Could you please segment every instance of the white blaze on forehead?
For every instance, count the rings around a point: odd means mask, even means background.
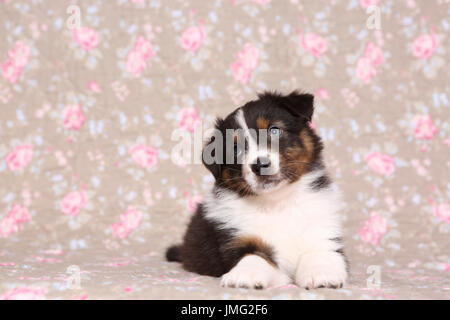
[[[245,120],[244,113],[242,109],[239,109],[235,117],[236,120],[240,127],[243,129],[245,137],[246,138],[249,145],[249,150],[253,149],[251,148],[257,149],[257,144],[253,137],[250,133],[250,131],[247,124]]]
[[[245,120],[244,113],[242,109],[239,109],[236,115],[236,120],[239,125],[243,131],[245,140],[248,146],[248,151],[247,149],[246,155],[244,159],[244,163],[248,162],[247,161],[256,159],[258,151],[258,147],[255,135],[252,135]]]
[[[257,146],[256,142],[251,135],[247,124],[245,120],[243,109],[239,109],[235,117],[236,121],[242,130],[248,146],[248,149],[245,154],[242,166],[242,170],[243,176],[246,181],[250,187],[254,190],[256,189],[257,185],[256,177],[253,173],[250,166],[251,164],[251,159],[256,159],[257,153]]]
[[[261,140],[258,146],[255,129],[250,129],[249,128],[246,122],[243,109],[239,109],[236,114],[235,119],[242,130],[248,146],[248,149],[245,154],[242,166],[243,176],[246,181],[254,191],[258,188],[258,180],[256,175],[252,172],[251,167],[252,164],[256,163],[258,157],[269,157],[271,164],[270,168],[262,168],[267,171],[266,175],[278,174],[280,169],[279,166],[279,155],[278,148],[273,148],[275,144],[271,144],[271,149],[268,151],[267,142],[268,135],[266,131],[265,133],[259,137],[267,139],[263,144]],[[253,130],[255,134],[251,134],[251,130]]]

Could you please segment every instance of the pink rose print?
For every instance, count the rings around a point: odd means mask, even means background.
[[[9,236],[11,234],[18,231],[19,229],[19,225],[15,223],[14,219],[7,217],[6,217],[1,220],[0,221],[0,238],[5,238]]]
[[[378,4],[379,0],[359,0],[359,3],[361,7],[365,9],[366,8],[370,6],[373,6]]]
[[[438,130],[436,126],[434,124],[430,116],[429,115],[425,115],[421,116],[417,115],[419,116],[415,116],[413,120],[414,124],[414,136],[419,139],[425,139],[429,140],[432,139],[437,132]]]
[[[188,51],[195,52],[199,49],[203,42],[205,38],[205,33],[202,25],[198,26],[193,26],[189,28],[184,31],[181,37],[181,44],[182,48]]]
[[[33,155],[33,146],[28,144],[24,145],[21,145],[17,147],[11,152],[6,156],[5,160],[8,167],[11,171],[14,171],[19,170],[25,167],[29,164],[32,159]]]
[[[255,69],[257,67],[259,59],[259,50],[251,45],[250,44],[246,44],[243,50],[238,53],[237,55],[238,61],[242,62],[244,68],[251,70]]]
[[[384,63],[384,56],[381,48],[370,42],[366,45],[363,56],[358,59],[356,63],[355,76],[360,79],[365,83],[368,83],[377,73],[376,67],[378,67]]]
[[[376,67],[384,63],[384,56],[382,51],[381,48],[377,46],[371,42],[369,42],[366,47],[364,53],[364,57],[368,58],[373,66]]]
[[[445,204],[440,204],[438,205],[434,204],[433,207],[434,212],[435,216],[444,221],[450,224],[450,204],[448,203],[443,203]]]
[[[30,216],[29,215],[28,210],[25,206],[17,205],[19,204],[14,204],[12,208],[8,214],[8,217],[13,218],[16,223],[20,223],[19,224],[27,221],[30,220]]]
[[[18,204],[14,204],[12,208],[8,213],[6,217],[0,220],[0,238],[6,238],[11,234],[20,230],[21,226],[24,222],[29,221],[31,217],[30,216],[27,208]]]
[[[235,80],[243,84],[247,84],[249,81],[251,74],[251,70],[246,68],[245,67],[244,63],[241,61],[235,61],[231,66],[233,76]]]
[[[0,266],[14,266],[17,265],[13,262],[2,262],[1,261]]]
[[[131,51],[127,56],[126,66],[126,70],[131,73],[136,77],[139,77],[144,70],[146,69],[147,65],[141,52]]]
[[[158,160],[158,150],[152,147],[147,146],[142,144],[138,144],[130,149],[129,152],[134,162],[135,162],[139,165],[144,168],[148,168],[152,167],[157,164]]]
[[[364,159],[369,167],[371,169],[375,172],[382,175],[388,175],[392,174],[395,170],[395,165],[394,160],[392,157],[377,152],[373,152],[369,154],[364,158]]]
[[[316,91],[316,95],[320,98],[324,100],[328,100],[330,99],[330,95],[327,89],[325,88],[320,88]]]
[[[301,42],[303,49],[310,53],[316,58],[317,58],[324,54],[327,50],[327,44],[324,38],[314,33],[308,33],[304,35],[300,34]]]
[[[128,53],[126,63],[126,70],[131,73],[136,77],[139,77],[146,68],[150,66],[149,59],[155,55],[153,48],[151,44],[148,40],[141,36],[140,35],[135,42],[132,50]]]
[[[73,38],[74,41],[84,49],[88,51],[89,51],[97,47],[99,41],[97,33],[94,30],[87,27],[82,27],[80,28],[74,29],[72,34]]]
[[[236,81],[241,82],[239,83],[247,84],[251,76],[252,71],[257,67],[259,60],[259,52],[258,48],[254,47],[250,44],[246,44],[243,50],[237,53],[237,59],[231,66],[232,74]]]
[[[2,75],[6,81],[13,83],[17,82],[19,78],[23,68],[28,62],[31,53],[31,49],[22,42],[21,41],[17,41],[14,48],[9,51],[8,54],[9,58],[3,63],[0,66],[2,73]]]
[[[85,118],[82,109],[79,105],[70,105],[72,106],[67,106],[63,111],[64,118],[63,122],[63,126],[67,129],[75,130],[79,130],[85,122]]]
[[[141,36],[139,36],[135,42],[133,51],[141,53],[142,56],[144,60],[148,60],[149,59],[155,55],[153,48],[151,44],[148,40]]]
[[[20,287],[9,290],[2,294],[0,294],[0,300],[42,300],[46,299],[46,295],[48,291],[48,289],[39,287]]]
[[[438,46],[437,39],[434,33],[430,34],[426,34],[422,35],[415,39],[412,45],[412,52],[415,57],[425,59],[425,60],[431,57]]]
[[[21,73],[21,69],[19,66],[15,65],[14,61],[12,59],[8,59],[7,61],[2,64],[1,65],[1,69],[3,78],[7,81],[14,83],[19,79]]]
[[[28,62],[30,55],[31,51],[30,48],[20,41],[16,42],[15,47],[8,52],[9,57],[11,58],[16,66],[21,68],[25,66]]]
[[[178,117],[180,118],[179,125],[180,128],[192,133],[196,130],[197,127],[201,124],[201,120],[199,116],[198,115],[197,109],[193,107],[189,107],[191,108],[185,108],[181,109],[178,113]]]
[[[387,231],[388,227],[387,226],[387,220],[376,212],[372,212],[369,220],[364,223],[364,227],[360,230],[358,232],[362,240],[373,245],[378,245],[381,238]]]
[[[119,222],[112,224],[111,227],[113,233],[115,237],[122,238],[122,239],[128,237],[129,234],[139,226],[142,220],[143,213],[138,211],[133,207],[129,207],[123,214],[119,216]]]
[[[258,4],[263,5],[268,3],[272,1],[270,0],[252,0],[253,2]]]
[[[355,76],[360,79],[365,83],[368,83],[377,73],[375,68],[372,64],[371,60],[369,58],[365,57],[360,57],[356,63]]]
[[[81,210],[85,205],[87,201],[86,194],[84,190],[80,191],[74,191],[70,192],[64,197],[60,203],[60,207],[62,212],[67,215],[76,216],[80,213]]]
[[[96,82],[94,81],[90,81],[87,86],[87,89],[91,91],[92,92],[97,93],[101,93],[101,89],[100,85]]]

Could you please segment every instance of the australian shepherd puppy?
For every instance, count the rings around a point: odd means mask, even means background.
[[[218,134],[212,137],[203,150],[203,162],[215,178],[215,186],[191,218],[182,244],[170,247],[166,253],[167,260],[181,262],[186,270],[203,275],[221,277],[221,285],[226,287],[263,288],[294,283],[301,287],[309,289],[322,287],[341,288],[347,278],[347,263],[343,250],[340,217],[341,200],[338,191],[328,175],[321,156],[323,147],[320,138],[309,126],[313,113],[313,96],[294,91],[290,94],[266,93],[259,95],[259,99],[247,103],[233,112],[224,119],[217,119],[215,130]]]

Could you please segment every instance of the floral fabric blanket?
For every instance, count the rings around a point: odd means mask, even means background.
[[[112,0],[53,1],[47,0],[1,0],[0,5],[0,197],[0,299],[413,299],[450,299],[450,115],[448,74],[449,42],[448,1],[340,0],[327,1],[273,0],[216,0],[212,1]],[[219,279],[184,272],[178,264],[164,261],[164,248],[181,240],[187,221],[213,185],[212,176],[193,158],[184,158],[174,151],[180,142],[174,132],[190,137],[211,126],[216,116],[223,116],[265,90],[289,91],[299,89],[315,94],[315,115],[311,124],[324,140],[326,164],[344,196],[345,247],[352,268],[349,283],[342,289],[303,290],[293,285],[265,290],[227,289],[219,287]]]

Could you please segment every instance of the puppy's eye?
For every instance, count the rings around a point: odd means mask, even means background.
[[[282,132],[282,129],[279,128],[275,126],[273,126],[269,128],[269,132],[270,136],[275,137],[277,137],[281,136]]]

